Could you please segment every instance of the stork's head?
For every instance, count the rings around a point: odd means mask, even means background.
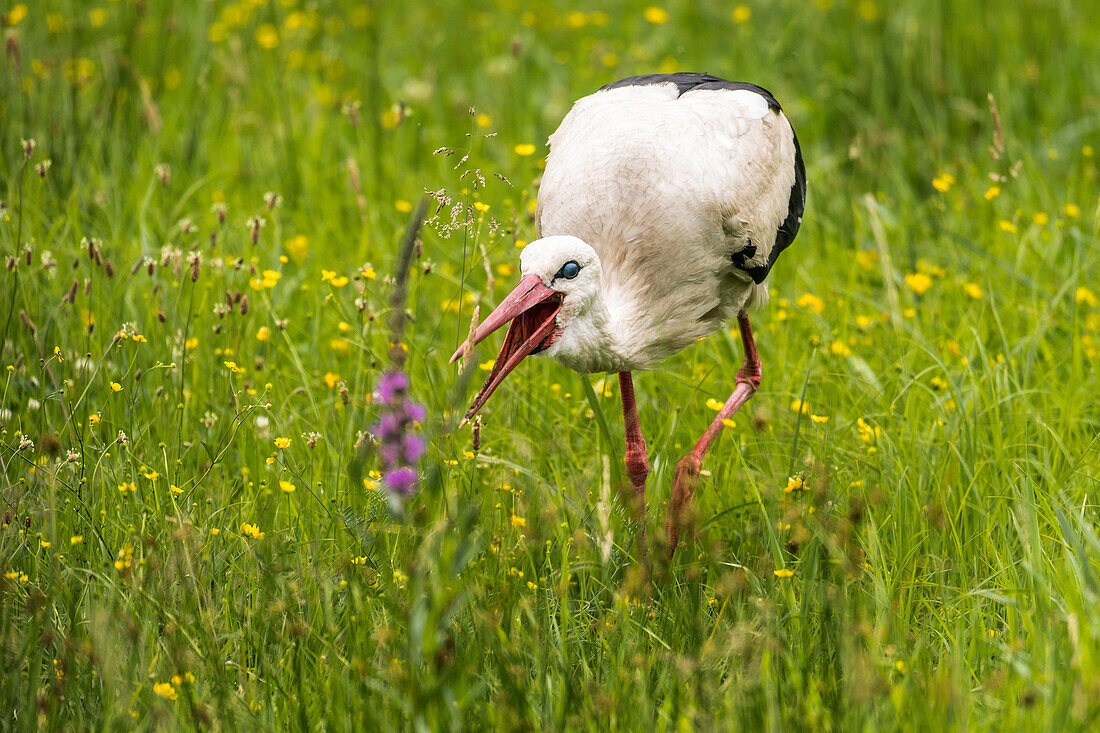
[[[521,278],[517,286],[479,326],[470,340],[463,344],[452,358],[452,363],[467,349],[478,343],[505,323],[511,322],[499,354],[487,380],[476,396],[466,415],[466,420],[473,416],[507,375],[528,355],[543,352],[553,355],[556,345],[567,332],[583,321],[599,293],[601,278],[600,260],[592,247],[574,236],[551,236],[532,241],[521,252]]]

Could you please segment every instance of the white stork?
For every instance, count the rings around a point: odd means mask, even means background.
[[[801,224],[806,194],[805,172],[797,137],[773,95],[762,87],[692,72],[630,77],[608,85],[576,102],[549,141],[550,151],[538,194],[536,222],[538,238],[521,250],[521,281],[457,351],[452,361],[507,322],[512,321],[492,371],[465,416],[469,420],[522,358],[538,352],[580,373],[619,372],[625,427],[625,464],[638,501],[639,549],[644,562],[646,555],[644,486],[649,470],[646,445],[637,416],[631,371],[649,369],[737,317],[745,353],[733,392],[695,447],[678,464],[666,520],[669,557],[677,547],[681,515],[690,503],[700,473],[702,459],[728,419],[756,392],[762,372],[746,310],[767,302],[767,277],[778,255],[792,242]]]

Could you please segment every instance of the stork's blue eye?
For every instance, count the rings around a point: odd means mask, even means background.
[[[557,275],[566,279],[574,279],[579,273],[581,266],[575,261],[569,261],[562,266]]]

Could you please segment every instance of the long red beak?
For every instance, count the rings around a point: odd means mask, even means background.
[[[455,362],[466,350],[479,343],[505,323],[511,321],[501,349],[487,380],[476,396],[459,427],[475,415],[507,375],[528,355],[543,350],[549,346],[556,327],[555,317],[561,308],[563,295],[546,286],[538,275],[530,274],[523,277],[515,288],[486,319],[476,330],[472,338],[463,343],[451,358],[451,363]]]

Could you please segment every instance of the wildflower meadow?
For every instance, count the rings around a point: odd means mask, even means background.
[[[747,2],[271,0],[46,0],[0,4],[0,396],[0,728],[7,730],[1096,730],[1100,725],[1100,193],[1100,5],[1064,0],[782,0]],[[649,563],[639,556],[615,375],[580,376],[545,359],[525,359],[471,424],[458,428],[467,404],[491,369],[500,334],[452,366],[450,354],[518,281],[520,251],[530,241],[547,138],[576,99],[624,76],[680,70],[758,83],[776,94],[800,138],[809,188],[803,229],[769,274],[770,302],[752,316],[764,374],[759,392],[729,423],[702,465],[693,527],[670,562],[659,538],[676,465],[722,406],[743,354],[736,322],[635,380],[640,420],[649,445]]]

